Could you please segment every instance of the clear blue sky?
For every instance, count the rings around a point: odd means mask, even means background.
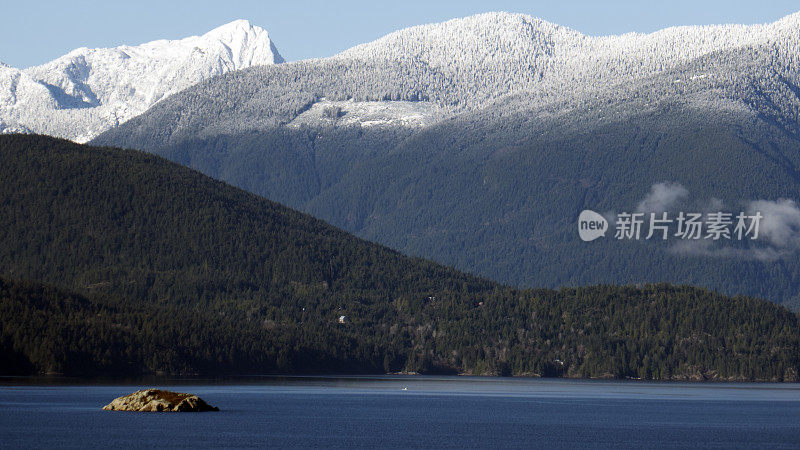
[[[798,0],[702,1],[673,0],[660,2],[634,0],[605,1],[574,0],[522,1],[473,1],[397,0],[393,2],[332,0],[326,1],[283,0],[278,2],[250,0],[197,0],[193,1],[153,0],[99,1],[77,0],[70,1],[2,0],[0,24],[0,61],[20,68],[44,63],[78,47],[107,47],[125,44],[137,44],[161,38],[173,39],[200,34],[235,19],[242,18],[267,29],[282,55],[289,61],[308,58],[329,56],[359,43],[370,41],[397,29],[490,11],[504,11],[525,13],[593,35],[616,34],[633,31],[648,32],[674,25],[733,23],[768,23],[800,9]]]

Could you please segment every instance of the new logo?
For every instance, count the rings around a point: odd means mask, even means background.
[[[592,241],[600,237],[604,237],[608,229],[608,222],[602,215],[590,210],[585,210],[580,213],[578,220],[578,231],[581,239],[586,242]]]

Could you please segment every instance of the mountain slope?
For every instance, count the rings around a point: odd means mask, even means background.
[[[0,136],[0,203],[5,207],[0,219],[0,355],[2,372],[36,371],[125,374],[160,372],[213,374],[407,371],[585,377],[640,377],[650,379],[733,379],[796,380],[799,366],[800,324],[795,314],[769,302],[741,297],[728,298],[702,289],[661,285],[638,288],[602,286],[576,289],[518,291],[422,260],[413,259],[356,238],[312,218],[142,152],[90,147],[38,136]],[[22,283],[8,278],[36,280]]]
[[[800,42],[800,12],[772,24],[748,26],[735,25],[673,28],[646,35],[632,34],[594,38],[529,16],[504,13],[488,13],[471,17],[401,30],[376,41],[358,46],[329,58],[296,62],[238,72],[197,86],[160,105],[122,131],[110,133],[99,142],[116,140],[123,144],[148,148],[204,136],[248,132],[290,123],[315,104],[326,106],[329,101],[353,100],[378,107],[392,101],[412,101],[427,111],[428,103],[443,107],[427,121],[428,125],[466,110],[481,109],[487,101],[500,99],[509,94],[532,93],[531,106],[538,107],[580,96],[593,96],[599,90],[619,86],[679,68],[696,59],[717,55],[721,59],[735,50],[766,47],[774,54],[771,62],[783,68],[796,68],[800,60],[794,50]],[[345,122],[350,124],[361,116],[357,111],[347,111],[347,104],[338,104]],[[723,72],[716,75],[721,80],[739,77],[738,72]],[[339,123],[327,116],[315,123],[321,126]],[[357,120],[372,129],[371,119]],[[167,120],[162,123],[150,123],[158,118]],[[710,74],[692,73],[687,78]]]
[[[673,28],[646,35],[634,34],[594,38],[527,16],[497,13],[402,30],[328,59],[244,70],[190,88],[94,141],[153,152],[243,188],[310,213],[365,238],[494,279],[523,286],[555,286],[601,283],[675,282],[696,284],[734,294],[748,294],[799,307],[800,261],[797,243],[762,240],[753,248],[684,247],[679,243],[597,241],[590,245],[580,241],[575,230],[578,213],[584,208],[611,214],[635,210],[655,185],[681,185],[688,193],[683,203],[671,206],[704,212],[714,204],[736,213],[758,203],[776,209],[781,202],[800,201],[800,60],[795,50],[800,44],[800,12],[771,24]],[[793,235],[800,233],[797,207],[787,207],[787,215],[770,218]]]
[[[46,64],[22,70],[0,65],[0,132],[12,132],[22,129],[71,139],[82,142],[141,113],[157,102],[198,82],[218,75],[249,67],[284,62],[266,31],[240,19],[202,35],[173,41],[159,40],[140,45],[101,49],[80,48]]]

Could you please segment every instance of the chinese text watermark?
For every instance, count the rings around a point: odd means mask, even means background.
[[[760,223],[763,217],[759,211],[752,215],[741,212],[737,214],[726,212],[692,213],[679,212],[671,215],[667,212],[655,213],[630,213],[624,212],[616,215],[614,238],[618,240],[666,240],[672,238],[687,240],[758,240]],[[579,215],[578,226],[580,238],[587,242],[604,236],[609,227],[607,218],[591,210],[585,210]]]

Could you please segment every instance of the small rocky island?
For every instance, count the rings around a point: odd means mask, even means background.
[[[154,389],[140,390],[129,395],[117,398],[107,405],[102,410],[117,411],[158,412],[196,412],[219,411],[219,408],[210,405],[202,399],[192,394],[174,392],[165,390]]]

